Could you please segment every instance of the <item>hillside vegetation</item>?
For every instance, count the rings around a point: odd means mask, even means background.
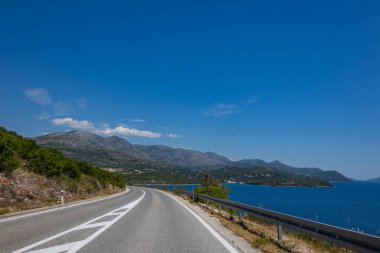
[[[279,186],[333,186],[330,182],[324,179],[301,176],[291,174],[280,171],[269,167],[257,166],[251,168],[247,168],[235,167],[229,166],[231,167],[227,167],[209,172],[211,176],[219,180],[224,181],[228,180],[230,181],[241,182],[249,184]]]
[[[97,166],[117,169],[120,173],[128,175],[128,180],[135,182],[141,182],[147,179],[146,183],[155,183],[152,181],[158,181],[170,183],[192,183],[198,171],[212,171],[226,167],[247,168],[253,168],[257,166],[274,169],[280,172],[298,177],[305,177],[309,178],[322,179],[330,181],[350,181],[345,176],[335,171],[324,171],[318,168],[300,168],[289,166],[278,161],[268,162],[258,159],[247,159],[236,161],[232,161],[226,157],[210,152],[204,152],[181,148],[177,148],[161,145],[144,145],[132,144],[125,139],[116,136],[106,137],[99,136],[91,132],[77,130],[69,132],[54,133],[34,138],[39,145],[56,148],[63,152],[65,155],[75,160],[83,160]],[[155,179],[149,179],[144,177],[141,172],[153,174],[155,169],[167,179],[159,177]],[[176,180],[175,177],[181,177],[181,181]]]
[[[231,190],[227,187],[223,185],[218,181],[211,177],[210,176],[210,175],[206,173],[203,177],[201,186],[195,188],[194,193],[198,194],[202,194],[222,199],[228,199],[228,195],[230,191]]]
[[[96,167],[82,161],[75,161],[66,157],[58,150],[51,148],[38,146],[34,140],[26,139],[12,131],[8,131],[4,128],[0,126],[0,212],[4,212],[9,209],[16,210],[29,208],[30,206],[37,207],[33,204],[29,205],[25,203],[38,202],[38,206],[44,206],[42,198],[49,202],[48,199],[56,197],[60,190],[64,189],[68,198],[76,199],[95,195],[99,193],[114,192],[126,186],[122,177]]]
[[[225,157],[209,152],[203,153],[198,151],[158,145],[148,146],[133,144],[122,138],[116,136],[102,137],[90,132],[76,130],[63,133],[54,133],[42,136],[36,138],[37,143],[43,146],[57,148],[66,156],[75,160],[83,160],[100,167],[115,171],[122,176],[129,184],[172,184],[201,183],[202,172],[208,170],[211,175],[221,181],[236,181],[246,183],[279,186],[331,186],[329,180],[347,180],[343,175],[333,171],[325,171],[315,168],[295,168],[276,161],[270,163],[257,159],[247,159],[234,162]]]

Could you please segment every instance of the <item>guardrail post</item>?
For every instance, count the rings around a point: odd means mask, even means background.
[[[281,241],[282,240],[282,236],[283,232],[282,229],[282,225],[278,224],[277,227],[278,225],[278,240]]]
[[[240,223],[243,223],[244,212],[240,210],[238,210],[239,220]]]
[[[64,192],[62,189],[60,192],[61,202],[61,204],[64,204]]]
[[[277,225],[278,241],[283,241],[283,230],[284,228],[292,230],[299,230],[307,235],[318,238],[336,245],[340,246],[360,252],[380,252],[380,238],[363,233],[359,233],[355,231],[351,231],[326,224],[322,224],[314,221],[306,221],[300,218],[272,211],[268,211],[262,208],[258,208],[249,205],[216,198],[199,195],[188,192],[181,192],[186,196],[192,196],[192,199],[202,200],[201,202],[206,204],[207,208],[209,205],[209,201],[218,205],[219,213],[222,213],[221,207],[224,206],[229,214],[231,209],[230,219],[233,220],[237,211],[239,217],[239,221],[244,225],[243,220],[245,212],[256,217],[267,219]],[[319,235],[314,232],[326,231],[328,232]],[[166,191],[176,193],[171,189],[166,189]],[[63,190],[61,193],[63,198]]]

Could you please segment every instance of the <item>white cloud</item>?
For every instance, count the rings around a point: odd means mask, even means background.
[[[52,122],[53,124],[59,126],[67,126],[71,128],[78,129],[93,129],[94,127],[93,123],[90,122],[86,120],[79,121],[71,118],[56,118],[52,120]]]
[[[119,126],[115,128],[108,128],[100,130],[95,130],[96,133],[99,133],[107,135],[116,135],[121,134],[119,135],[135,136],[153,138],[159,138],[163,135],[161,133],[157,133],[149,131],[135,129],[126,127],[127,126]]]
[[[207,116],[214,117],[220,117],[238,113],[240,112],[239,107],[239,105],[232,104],[228,104],[216,103],[218,104],[214,104],[211,108],[207,110],[203,110],[202,113]]]
[[[119,125],[113,129],[110,125],[105,123],[101,123],[97,124],[97,128],[92,122],[85,120],[76,120],[72,118],[66,118],[55,118],[51,121],[54,125],[59,126],[64,126],[76,129],[89,130],[95,133],[103,135],[115,135],[134,136],[150,138],[160,138],[163,136],[170,138],[181,138],[182,136],[177,134],[169,133],[164,134],[145,130],[141,130],[129,127],[125,125]]]
[[[171,133],[164,134],[168,137],[171,138],[181,138],[184,136],[180,135]]]
[[[101,128],[103,129],[110,128],[110,125],[106,123],[100,123],[98,124],[100,127]]]
[[[24,92],[27,97],[34,102],[38,104],[45,105],[53,104],[52,103],[49,94],[47,91],[47,90],[40,88],[35,88],[33,89],[26,89]]]
[[[50,116],[48,113],[44,112],[45,113],[41,113],[34,116],[35,119],[40,120],[45,120],[49,118]]]

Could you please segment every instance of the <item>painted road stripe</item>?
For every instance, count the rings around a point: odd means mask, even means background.
[[[74,248],[78,246],[81,242],[80,240],[79,242],[69,243],[57,246],[55,246],[43,249],[32,251],[28,251],[28,253],[45,253],[62,252],[66,252],[72,248]]]
[[[126,191],[106,197],[98,199],[92,200],[87,201],[74,204],[66,205],[62,207],[59,207],[42,211],[38,212],[35,212],[23,215],[20,215],[9,218],[0,219],[0,223],[18,219],[28,217],[46,213],[52,212],[64,209],[73,207],[78,206],[84,205],[101,201],[117,197],[124,194],[128,193],[130,190],[131,189],[127,188]]]
[[[35,243],[21,249],[13,252],[14,253],[47,253],[56,253],[63,252],[72,253],[76,252],[80,249],[86,245],[111,226],[131,210],[143,199],[145,195],[145,191],[143,190],[143,194],[140,198],[122,207],[118,207],[118,208],[110,212],[79,225],[75,227],[55,235]],[[71,232],[89,228],[95,226],[99,226],[99,229],[83,240],[50,247],[42,249],[32,250],[35,248],[48,242],[63,236]],[[107,222],[103,222],[95,224],[90,224],[104,217],[111,215],[115,216],[113,212],[122,208],[126,210],[112,220]]]
[[[217,232],[216,232],[214,228],[213,228],[197,214],[192,210],[180,201],[175,198],[169,194],[165,192],[157,191],[165,194],[176,201],[177,202],[187,210],[204,226],[218,241],[222,243],[222,244],[229,252],[234,253],[239,253],[239,251],[237,250],[229,243]]]

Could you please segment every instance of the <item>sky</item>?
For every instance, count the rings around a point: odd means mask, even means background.
[[[360,179],[380,177],[380,1],[240,1],[77,1],[4,1],[0,2],[0,125],[28,137],[77,129],[88,130],[104,136],[118,135],[134,143],[145,144],[161,144],[205,151],[212,151],[235,160],[246,158],[259,158],[267,161],[278,160],[294,166],[318,167],[327,170],[337,170],[349,177]]]

